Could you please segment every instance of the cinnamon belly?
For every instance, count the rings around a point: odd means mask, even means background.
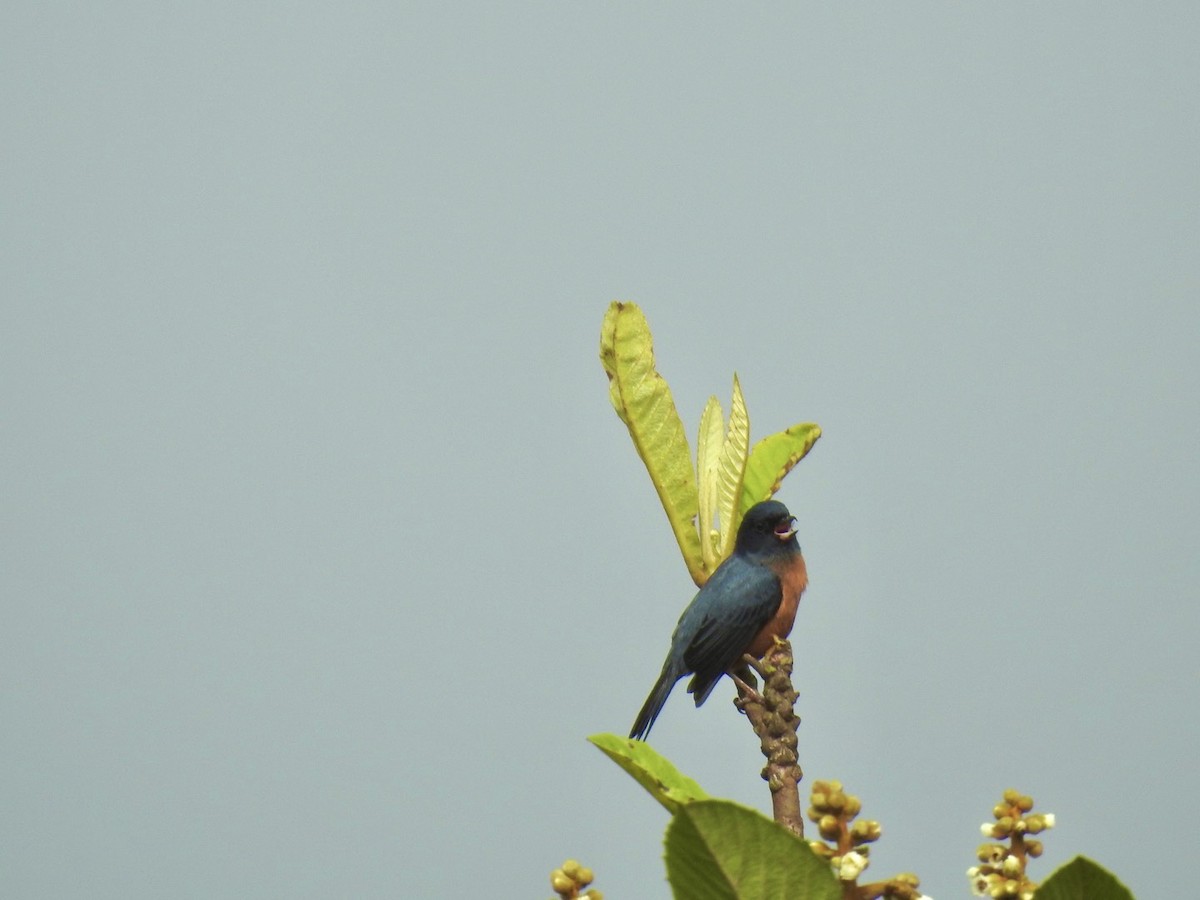
[[[773,645],[775,637],[786,638],[792,629],[801,595],[807,586],[807,573],[803,558],[799,553],[782,563],[771,567],[780,579],[782,590],[782,599],[776,612],[752,640],[746,652],[757,658],[761,658]]]

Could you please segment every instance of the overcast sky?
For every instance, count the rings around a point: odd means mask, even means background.
[[[981,823],[1005,787],[1020,787],[1059,818],[1034,877],[1083,852],[1115,870],[1143,899],[1178,896],[1194,844],[1187,818],[1199,798],[1200,542],[1200,16],[1194,3],[598,4],[426,3],[8,3],[0,17],[0,527],[0,871],[11,898],[548,898],[548,871],[570,855],[593,867],[609,900],[668,898],[660,851],[667,814],[583,738],[627,730],[660,668],[677,617],[694,592],[650,482],[609,402],[597,350],[603,310],[616,297],[642,305],[692,441],[705,400],[741,377],[755,439],[799,421],[818,421],[825,435],[779,493],[796,515],[812,581],[794,631],[806,776],[842,779],[884,827],[870,876],[915,870],[936,900],[965,896]],[[756,741],[726,687],[697,712],[680,689],[656,724],[652,742],[712,793],[770,811]]]

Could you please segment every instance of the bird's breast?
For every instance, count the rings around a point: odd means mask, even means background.
[[[783,562],[770,566],[780,580],[782,592],[781,601],[776,612],[757,634],[745,652],[760,659],[772,646],[776,637],[783,639],[789,635],[794,623],[800,598],[807,585],[807,575],[805,563],[802,556],[798,553]]]

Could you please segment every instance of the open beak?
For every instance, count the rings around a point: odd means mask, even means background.
[[[788,519],[778,524],[775,529],[775,535],[782,541],[790,540],[796,533],[794,517],[789,517]]]

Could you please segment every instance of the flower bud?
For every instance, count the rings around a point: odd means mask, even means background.
[[[821,837],[827,840],[836,840],[840,835],[840,821],[833,815],[826,814],[822,816],[818,824],[818,827]]]
[[[561,895],[575,892],[576,884],[562,869],[556,869],[551,874],[550,878],[552,889],[557,893]]]
[[[1008,853],[1008,849],[1004,844],[988,843],[983,843],[977,849],[977,858],[982,862],[995,864],[1000,863]]]
[[[808,841],[809,845],[815,854],[824,859],[829,859],[833,856],[835,851],[823,842],[819,841]]]
[[[1053,814],[1033,814],[1027,818],[1027,831],[1032,834],[1037,834],[1053,826],[1054,818]]]
[[[876,820],[861,820],[855,822],[851,828],[851,836],[855,843],[868,843],[876,841],[881,837],[881,826]]]

